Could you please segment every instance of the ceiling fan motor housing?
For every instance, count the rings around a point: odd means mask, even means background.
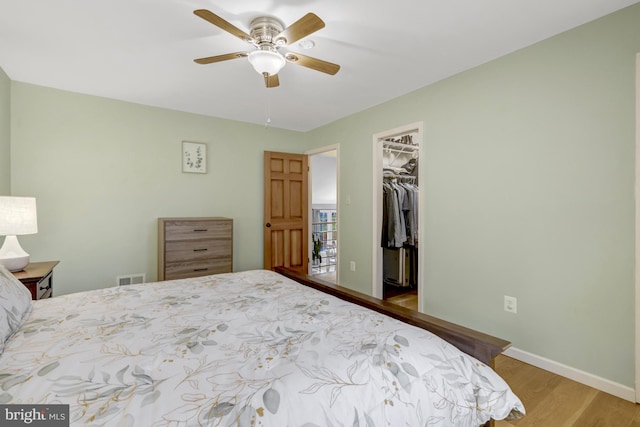
[[[250,34],[253,40],[253,43],[258,47],[262,48],[266,47],[271,49],[278,48],[286,44],[286,39],[279,39],[277,40],[274,38],[284,30],[284,24],[275,18],[266,16],[262,16],[252,20]]]

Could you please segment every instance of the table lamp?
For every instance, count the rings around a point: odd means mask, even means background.
[[[6,236],[3,245],[0,249],[0,264],[5,266],[10,271],[19,271],[29,264],[30,255],[23,250],[18,241],[17,236],[37,233],[37,225],[36,202],[34,197],[20,197],[0,196],[0,235]]]

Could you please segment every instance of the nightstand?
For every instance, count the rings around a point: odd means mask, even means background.
[[[53,269],[60,261],[50,261],[48,262],[37,262],[28,264],[23,270],[19,271],[13,272],[14,276],[19,280],[30,290],[33,300],[43,299],[52,297],[53,275]]]

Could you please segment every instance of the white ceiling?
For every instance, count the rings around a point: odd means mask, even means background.
[[[0,0],[0,66],[12,80],[183,111],[265,125],[269,117],[273,127],[306,131],[404,94],[635,3],[639,0],[226,0]],[[277,16],[287,27],[308,12],[313,12],[325,21],[326,27],[306,38],[315,41],[315,48],[305,51],[295,45],[284,48],[342,65],[335,77],[288,63],[280,73],[280,87],[265,89],[262,77],[255,72],[245,58],[207,65],[195,64],[192,59],[251,49],[250,45],[194,15],[195,9],[208,9],[248,33],[251,19],[263,15]]]

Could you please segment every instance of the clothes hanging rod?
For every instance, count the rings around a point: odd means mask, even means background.
[[[416,176],[406,175],[399,175],[393,174],[395,175],[383,175],[383,178],[386,179],[407,179],[414,180],[418,178]]]

